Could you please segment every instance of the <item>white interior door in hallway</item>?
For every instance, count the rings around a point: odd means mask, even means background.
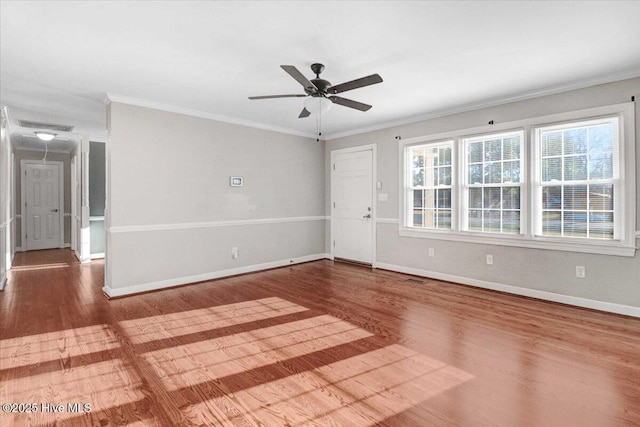
[[[63,219],[61,193],[63,186],[61,182],[62,178],[62,170],[61,163],[50,162],[46,164],[30,163],[23,163],[22,167],[23,173],[23,226],[26,245],[22,250],[35,250],[57,248],[64,246],[61,239],[63,228],[62,219]]]
[[[373,264],[374,215],[373,208],[373,148],[368,148],[357,151],[351,150],[340,150],[333,153],[331,174],[332,178],[331,190],[332,198],[332,222],[333,256],[336,257],[368,264]]]

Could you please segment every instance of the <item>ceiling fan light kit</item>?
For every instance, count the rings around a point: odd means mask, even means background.
[[[332,104],[336,104],[361,111],[368,111],[372,106],[360,102],[337,96],[335,94],[383,82],[383,80],[378,74],[374,74],[358,79],[346,82],[338,85],[332,86],[330,82],[320,78],[320,75],[325,68],[323,64],[315,63],[310,67],[316,78],[309,80],[293,65],[281,65],[281,68],[302,85],[305,93],[306,94],[274,95],[249,97],[250,100],[282,98],[300,97],[304,97],[304,107],[298,117],[303,118],[307,117],[313,113],[317,116],[318,135],[321,135],[320,128],[320,118],[321,114],[329,110]]]
[[[55,133],[45,132],[34,132],[37,138],[43,141],[49,141],[53,140],[56,136],[56,134]]]

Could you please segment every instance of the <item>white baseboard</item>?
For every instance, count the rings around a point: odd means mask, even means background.
[[[70,243],[66,243],[61,247],[64,248],[69,248],[71,247]],[[16,245],[15,250],[17,252],[22,252],[22,247],[17,247]]]
[[[103,288],[104,293],[109,297],[117,297],[168,288],[193,283],[253,272],[318,260],[329,258],[330,255],[325,253],[316,254],[264,263],[200,274],[153,282],[121,288],[112,288],[106,285]]]
[[[508,293],[518,295],[587,308],[640,318],[640,307],[630,306],[600,301],[526,288],[492,282],[425,270],[380,262],[376,262],[376,268],[441,280],[464,284],[486,289],[494,290]]]
[[[105,257],[105,253],[93,253],[95,254],[91,254],[90,257],[91,260],[96,259],[104,259]]]
[[[6,272],[5,272],[0,279],[0,291],[3,291],[7,280],[7,276]]]

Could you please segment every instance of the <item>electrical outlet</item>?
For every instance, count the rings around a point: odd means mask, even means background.
[[[240,256],[239,255],[238,247],[232,247],[231,251],[233,260],[234,259],[236,259]]]
[[[488,265],[492,265],[493,263],[493,256],[491,255],[486,255],[486,264]]]
[[[576,277],[579,278],[586,278],[586,270],[585,266],[576,266]]]
[[[434,248],[428,248],[428,256],[431,257],[435,257],[435,252]]]

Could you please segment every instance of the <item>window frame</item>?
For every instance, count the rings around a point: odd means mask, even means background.
[[[459,225],[461,230],[471,235],[488,236],[500,235],[499,236],[517,237],[523,235],[526,222],[524,217],[525,211],[523,207],[527,190],[526,187],[527,156],[525,146],[526,141],[524,128],[516,128],[495,132],[487,132],[476,134],[460,136],[458,143],[461,155],[460,161],[461,171],[460,189],[459,187],[461,212],[459,214],[461,221]],[[521,144],[519,161],[520,165],[520,180],[518,184],[507,185],[507,187],[518,187],[520,190],[520,231],[517,233],[509,233],[485,231],[470,230],[468,216],[471,209],[468,204],[470,188],[490,188],[492,185],[485,183],[478,185],[469,183],[467,177],[469,163],[468,158],[468,153],[469,143],[479,139],[485,140],[491,137],[502,138],[508,135],[515,135],[519,135]],[[502,188],[506,186],[502,183],[495,183],[494,187]],[[504,162],[504,158],[499,161]]]
[[[632,257],[635,253],[636,225],[636,211],[635,102],[624,103],[529,118],[508,122],[446,132],[403,140],[399,143],[399,209],[400,217],[398,232],[400,236],[518,247],[601,254]],[[535,137],[536,129],[575,122],[583,122],[617,116],[619,121],[619,184],[621,196],[616,197],[614,209],[619,219],[620,238],[611,240],[569,237],[540,236],[535,233],[541,202],[536,199],[536,178],[540,180],[538,150]],[[466,154],[463,140],[476,136],[507,133],[523,130],[521,150],[521,229],[519,235],[468,231],[464,229],[464,211],[468,210],[464,188],[466,181]],[[425,144],[442,142],[453,139],[452,160],[452,199],[451,230],[407,227],[407,191],[406,182],[409,147]]]
[[[451,211],[451,229],[432,227],[410,227],[411,229],[426,230],[438,232],[449,232],[455,227],[454,212],[456,203],[455,198],[455,190],[457,182],[457,170],[455,154],[455,141],[452,139],[445,139],[443,140],[434,140],[414,143],[406,146],[405,152],[405,165],[409,165],[412,161],[411,156],[411,149],[421,148],[425,149],[430,148],[439,148],[451,143],[451,184],[442,188],[451,190],[451,206],[449,210]],[[413,200],[413,192],[416,188],[412,183],[412,173],[413,167],[405,167],[403,180],[404,184],[404,192],[403,197],[407,200]],[[403,217],[403,223],[406,224],[413,221],[411,219],[414,214],[414,208],[413,203],[410,209],[407,203]],[[437,190],[440,186],[433,186],[433,190]],[[423,191],[428,188],[422,188]],[[426,166],[422,167],[426,170]]]

